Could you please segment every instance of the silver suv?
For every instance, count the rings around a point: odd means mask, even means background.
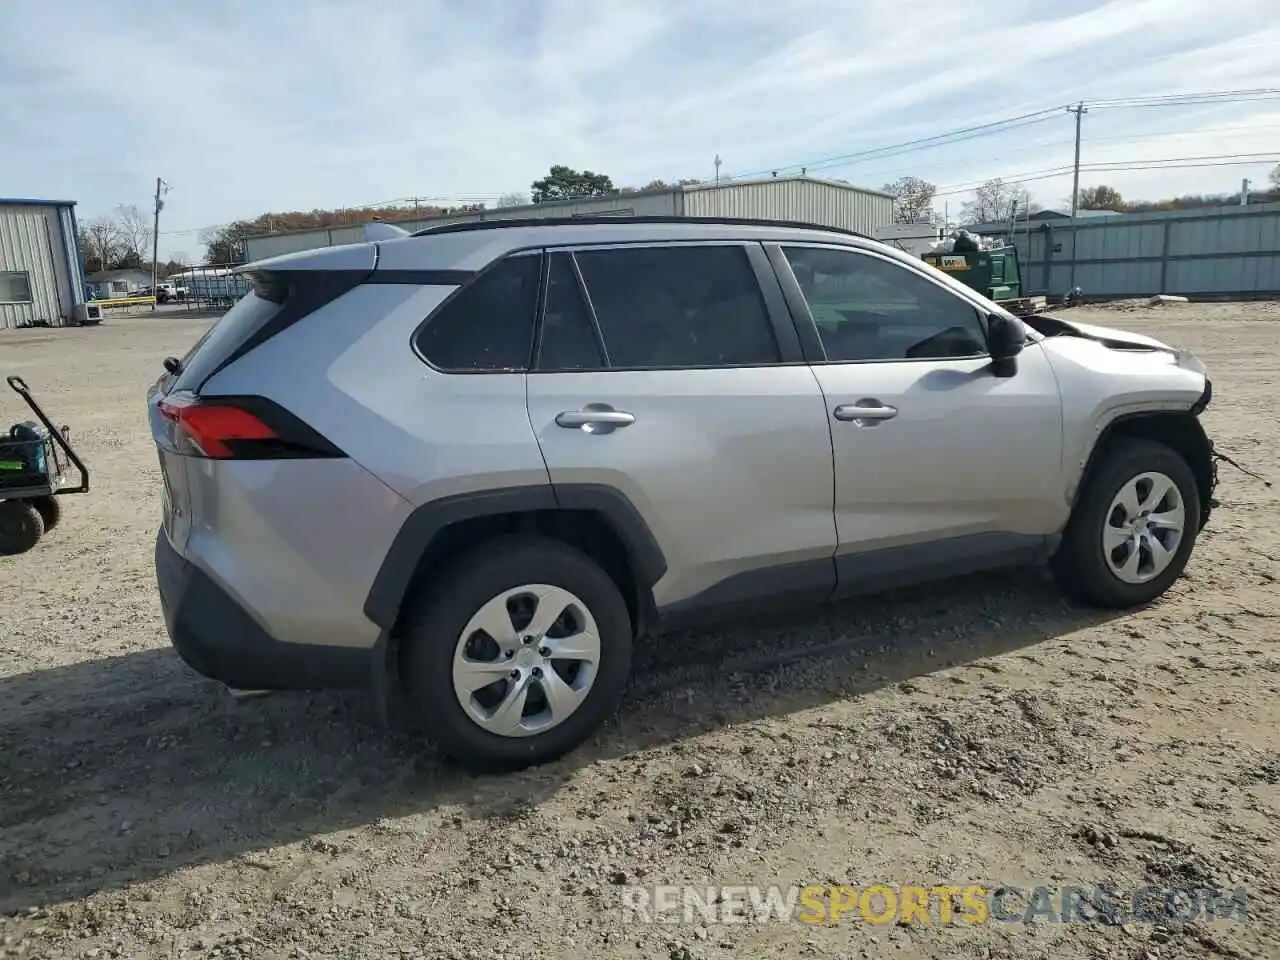
[[[1153,601],[1179,576],[1210,510],[1215,479],[1213,448],[1197,418],[1211,397],[1204,368],[1191,356],[1147,338],[1045,317],[1021,320],[926,264],[862,236],[804,225],[732,220],[642,219],[481,222],[269,259],[243,268],[253,288],[151,390],[148,412],[164,475],[163,524],[156,543],[157,577],[169,635],[193,668],[234,688],[265,689],[372,685],[381,701],[406,705],[447,754],[474,765],[511,767],[546,761],[583,742],[618,704],[636,641],[665,630],[790,602],[822,601],[972,571],[1048,560],[1069,593],[1091,604],[1123,609]]]

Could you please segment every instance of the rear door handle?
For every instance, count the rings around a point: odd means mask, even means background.
[[[606,404],[588,404],[583,409],[560,412],[555,419],[556,425],[568,429],[579,429],[589,433],[608,433],[635,423],[635,416],[625,411],[619,411]]]
[[[845,422],[870,421],[880,421],[892,419],[897,416],[898,412],[897,408],[889,405],[874,405],[868,401],[861,401],[857,404],[845,404],[837,406],[834,410],[835,419]]]

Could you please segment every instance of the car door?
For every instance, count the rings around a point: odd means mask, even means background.
[[[655,599],[664,620],[722,615],[729,608],[754,606],[782,594],[825,599],[834,587],[835,526],[832,511],[832,457],[824,401],[816,380],[802,357],[796,333],[770,266],[758,243],[661,243],[579,247],[549,251],[544,305],[534,367],[527,380],[529,414],[554,485],[598,484],[623,494],[643,517],[665,556],[667,571],[655,587]]]
[[[1032,557],[1065,522],[1068,508],[1062,492],[1062,431],[1060,394],[1052,369],[1038,343],[1028,341],[1018,358],[1014,376],[996,377],[987,353],[985,319],[977,304],[929,275],[928,269],[859,248],[800,244],[769,247],[809,351],[817,351],[813,368],[825,395],[835,458],[835,506],[838,535],[837,568],[841,592],[882,587]]]

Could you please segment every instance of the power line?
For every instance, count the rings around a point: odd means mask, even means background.
[[[1089,145],[1104,143],[1121,143],[1157,139],[1166,139],[1173,142],[1203,139],[1203,135],[1189,132],[1154,131],[1145,133],[1103,137],[1089,137],[1087,141]],[[1075,139],[1058,139],[1060,140],[1030,142],[1011,149],[1001,149],[1001,156],[1017,155],[1033,152],[1043,153],[1049,148],[1073,145]],[[1214,127],[1213,134],[1272,131],[1280,130],[1280,124],[1267,125]],[[901,168],[879,167],[862,174],[868,181],[882,176],[891,176],[899,172]],[[936,160],[913,168],[917,174],[926,173],[939,168],[954,165],[949,160]]]
[[[850,153],[799,163],[787,164],[738,175],[739,178],[747,178],[796,169],[808,170],[844,165],[868,159],[875,159],[948,144],[952,142],[990,135],[1045,121],[1055,116],[1059,108],[1052,108],[958,129],[935,135]]]
[[[1154,160],[1112,161],[1081,164],[1081,172],[1121,172],[1164,169],[1180,169],[1235,165],[1253,165],[1280,161],[1280,153],[1260,154],[1230,154],[1209,156],[1179,157]],[[951,196],[970,192],[993,179],[1000,179],[1005,185],[1015,185],[1066,176],[1072,173],[1074,165],[1065,165],[1057,167],[1014,174],[1004,177],[962,182],[937,191],[935,196]]]
[[[1253,102],[1257,100],[1272,99],[1280,95],[1280,88],[1254,88],[1250,89],[1219,91],[1207,91],[1187,93],[1116,98],[1107,98],[1088,100],[1089,106],[1115,108],[1196,105],[1204,103],[1237,102]]]
[[[867,160],[907,154],[985,136],[989,136],[1052,120],[1070,105],[1061,105],[930,136],[851,153],[827,157],[800,163],[790,163],[737,175],[738,180],[796,170],[808,171],[853,165]],[[1087,106],[1112,109],[1170,106],[1187,106],[1253,102],[1280,98],[1280,88],[1253,88],[1236,90],[1206,91],[1175,94],[1090,100],[1084,102]]]

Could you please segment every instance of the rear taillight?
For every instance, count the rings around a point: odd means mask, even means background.
[[[173,439],[179,453],[211,459],[285,459],[342,457],[342,451],[277,404],[262,397],[199,397],[192,394],[171,394],[159,402],[159,413],[174,425]]]

